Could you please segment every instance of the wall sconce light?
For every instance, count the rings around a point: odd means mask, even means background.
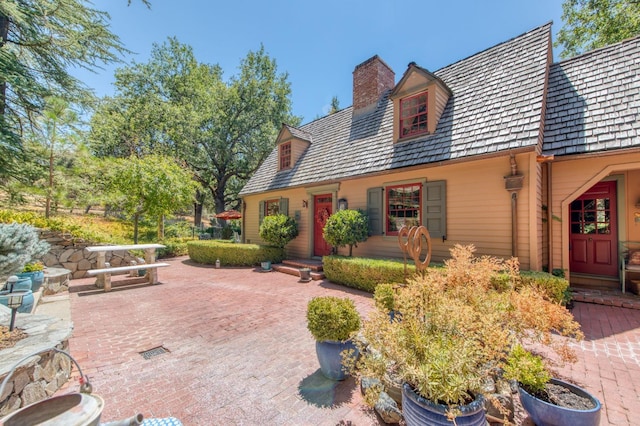
[[[307,200],[303,200],[302,203],[302,207],[304,208],[308,208],[308,202]]]
[[[342,198],[338,200],[338,211],[345,210],[348,208],[348,203],[346,199],[344,198]]]

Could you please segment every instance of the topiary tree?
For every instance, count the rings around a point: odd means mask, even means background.
[[[328,243],[336,247],[349,246],[349,256],[352,256],[352,250],[354,246],[357,247],[357,243],[366,241],[368,234],[368,220],[366,215],[359,210],[344,209],[333,214],[327,219],[324,229],[323,227],[324,238]]]
[[[0,278],[5,279],[12,274],[20,272],[26,264],[34,259],[47,253],[50,246],[46,241],[41,241],[35,228],[29,225],[13,223],[14,224],[0,224]]]
[[[298,229],[297,224],[293,218],[283,214],[265,216],[261,225],[260,224],[259,232],[260,238],[271,245],[282,248],[292,240],[298,236]]]

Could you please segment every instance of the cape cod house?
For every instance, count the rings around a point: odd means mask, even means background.
[[[243,200],[243,239],[260,244],[259,225],[264,215],[282,212],[295,218],[301,234],[285,248],[291,258],[311,258],[328,254],[331,249],[323,239],[322,228],[327,217],[340,208],[360,209],[368,214],[371,236],[352,251],[354,256],[402,258],[396,234],[401,225],[425,224],[432,237],[434,261],[445,259],[454,244],[474,244],[479,255],[518,256],[522,269],[541,270],[564,269],[572,284],[621,287],[620,256],[629,241],[640,241],[640,38],[635,38],[554,64],[550,23],[433,72],[412,62],[396,84],[395,73],[376,55],[356,67],[353,73],[353,106],[296,128],[284,124],[276,141],[277,146],[240,193]]]

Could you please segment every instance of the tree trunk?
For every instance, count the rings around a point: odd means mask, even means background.
[[[134,217],[134,244],[138,244],[138,230],[139,214],[135,214]]]
[[[4,46],[7,40],[9,27],[9,19],[7,16],[0,14],[0,49]],[[6,93],[7,83],[4,78],[0,80],[0,115],[4,115],[6,108]]]
[[[194,226],[196,227],[200,227],[202,222],[203,205],[198,198],[196,198],[197,200],[194,204]]]
[[[158,219],[158,233],[157,231],[158,240],[163,240],[164,238],[164,215],[160,215]]]

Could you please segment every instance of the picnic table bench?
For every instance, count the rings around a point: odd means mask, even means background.
[[[97,252],[97,268],[87,271],[87,274],[91,276],[97,276],[96,285],[101,288],[106,292],[111,291],[111,274],[115,273],[132,271],[137,270],[147,270],[146,274],[149,284],[156,284],[158,281],[157,272],[157,268],[162,267],[171,266],[167,263],[156,263],[156,249],[165,247],[164,245],[158,244],[133,244],[129,245],[95,246],[86,247],[87,252]],[[106,264],[106,253],[113,251],[126,251],[128,250],[144,250],[144,255],[145,263],[135,265],[111,267]]]

